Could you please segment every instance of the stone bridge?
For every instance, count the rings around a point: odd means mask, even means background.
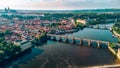
[[[97,44],[97,48],[100,48],[101,47],[101,43],[102,45],[103,43],[107,45],[107,48],[109,46],[109,42],[96,40],[86,39],[81,38],[71,37],[70,36],[68,37],[69,36],[60,35],[48,34],[48,39],[50,40],[59,41],[67,43],[69,43],[69,40],[71,40],[70,44],[71,43],[76,44],[78,43],[75,41],[80,41],[79,44],[82,45],[83,45],[83,42],[86,41],[88,46],[91,46],[92,44],[92,42],[96,42]],[[64,41],[63,39],[64,37]]]
[[[106,30],[111,30],[111,26],[106,26],[94,25],[88,25],[87,28],[97,29]]]

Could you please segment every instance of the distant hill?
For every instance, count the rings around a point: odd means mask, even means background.
[[[93,9],[89,10],[25,10],[23,11],[30,12],[42,12],[45,13],[43,12],[48,13],[97,13],[101,12],[99,13],[110,12],[120,12],[120,9]],[[21,11],[20,9],[19,11]]]
[[[73,12],[120,12],[120,9],[95,9],[93,10],[76,10]]]
[[[100,13],[111,12],[115,13],[113,12],[120,12],[120,9],[90,9],[86,10],[15,10],[18,12],[22,12],[35,13],[40,13],[38,12],[45,13]],[[0,10],[0,12],[4,12],[4,10]]]

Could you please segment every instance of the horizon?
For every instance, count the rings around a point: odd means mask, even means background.
[[[116,9],[120,9],[120,0],[107,0],[103,1],[97,0],[49,0],[51,1],[47,0],[24,0],[26,1],[22,0],[1,0],[0,4],[0,6],[1,4],[0,9],[4,9],[6,7],[10,7],[11,9],[24,10],[80,10],[95,9],[110,9],[114,8]]]
[[[107,10],[111,9],[116,10],[120,10],[120,8],[107,8],[95,9],[97,8],[91,9],[13,9],[9,7],[10,10],[23,10],[24,12],[24,10],[28,11],[26,10],[30,11],[28,10],[33,11],[31,10],[36,11],[40,11],[38,10],[47,11],[74,11],[81,10],[79,11],[86,10]],[[0,7],[0,10],[4,10],[6,7],[2,9]]]

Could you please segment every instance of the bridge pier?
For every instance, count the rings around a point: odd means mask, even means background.
[[[65,37],[65,41],[63,41],[67,43],[68,41],[68,37]]]
[[[98,41],[97,44],[97,48],[100,48],[100,41]]]
[[[99,29],[99,26],[97,26],[97,29]]]
[[[90,28],[93,28],[93,26],[90,26]]]
[[[107,29],[107,27],[103,28],[106,29]]]
[[[75,38],[72,38],[72,42],[70,42],[74,44],[75,42]]]
[[[107,47],[111,46],[110,45],[109,41],[107,44]]]
[[[62,37],[61,36],[57,37],[60,39],[57,41],[62,41]]]
[[[86,26],[89,28],[93,28],[94,27],[90,25]]]
[[[57,41],[56,37],[54,35],[52,40],[54,41]]]
[[[80,40],[80,45],[84,44],[83,43],[83,40],[81,38]]]
[[[51,36],[47,36],[47,39],[50,40],[51,38]]]
[[[53,38],[53,36],[49,36],[49,39],[52,40]]]
[[[91,46],[91,40],[88,40],[88,46]]]

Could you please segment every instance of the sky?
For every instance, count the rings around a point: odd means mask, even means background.
[[[30,10],[74,10],[89,9],[103,9],[107,8],[105,9],[110,8],[119,8],[120,10],[120,0],[0,0],[0,9],[4,9],[4,8],[9,6],[11,9],[20,9],[27,10],[25,9]]]

